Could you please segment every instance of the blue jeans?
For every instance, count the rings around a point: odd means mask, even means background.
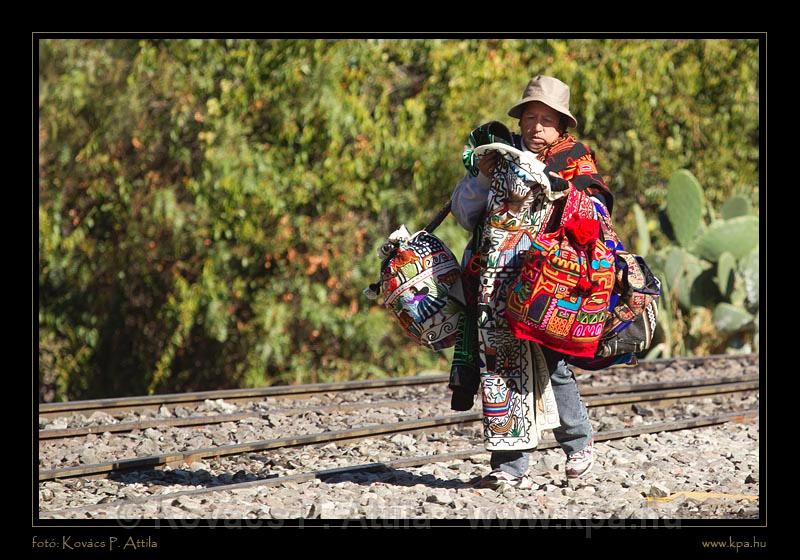
[[[585,448],[593,436],[593,432],[586,408],[581,398],[574,375],[561,354],[542,346],[542,350],[547,363],[554,395],[558,409],[561,426],[553,429],[555,438],[565,452],[571,454]],[[493,470],[499,469],[515,476],[521,476],[527,473],[531,451],[492,451],[490,463]]]

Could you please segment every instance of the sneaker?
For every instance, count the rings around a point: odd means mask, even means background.
[[[492,472],[478,480],[474,486],[476,488],[481,488],[499,490],[508,487],[523,489],[530,489],[534,486],[532,480],[526,475],[518,477],[501,470],[493,470]]]
[[[568,454],[565,468],[566,476],[569,478],[579,478],[589,472],[594,463],[593,448],[593,441],[590,441],[586,448],[580,451],[570,454]]]

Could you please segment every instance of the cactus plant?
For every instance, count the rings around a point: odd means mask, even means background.
[[[732,219],[717,221],[710,226],[707,231],[700,236],[693,245],[691,251],[699,257],[715,262],[723,252],[730,252],[734,257],[739,258],[750,252],[759,242],[759,219],[754,216],[740,216]]]
[[[736,195],[727,200],[723,205],[720,210],[723,219],[728,220],[737,217],[751,215],[752,211],[750,200],[740,195]]]
[[[752,315],[758,308],[759,274],[759,218],[753,214],[749,201],[738,194],[725,202],[720,211],[721,219],[715,219],[713,209],[708,209],[711,222],[707,227],[702,220],[705,204],[703,192],[694,176],[686,170],[679,170],[670,178],[667,195],[667,205],[663,212],[669,223],[661,232],[678,243],[652,254],[652,260],[663,272],[663,280],[671,289],[667,290],[680,306],[674,311],[690,321],[684,320],[677,334],[684,334],[685,341],[701,351],[727,344],[730,351],[742,351],[751,347],[748,341],[752,333],[753,348],[758,348],[758,315]],[[634,207],[638,227],[639,218]],[[667,318],[672,313],[663,313]],[[675,346],[682,342],[676,339]]]
[[[646,218],[642,209],[637,203],[634,203],[632,208],[635,219],[637,231],[637,251],[640,256],[647,257],[650,247],[650,236]]]
[[[687,170],[679,170],[673,174],[669,181],[667,196],[667,215],[672,225],[676,239],[682,247],[688,248],[694,239],[702,224],[702,215],[704,207],[704,195],[697,179]]]
[[[721,331],[729,333],[734,333],[753,325],[754,318],[750,313],[745,310],[726,302],[722,302],[717,305],[714,311],[713,318],[715,326]]]
[[[669,247],[664,251],[655,256],[664,262],[662,267],[665,274],[665,279],[673,286],[677,284],[678,278],[683,272],[688,254],[682,249],[675,247]]]
[[[686,310],[692,309],[693,301],[696,303],[705,299],[709,291],[705,283],[699,284],[698,280],[704,273],[712,268],[711,264],[698,258],[689,252],[679,248],[672,247],[667,250],[666,258],[663,265],[666,279],[676,293],[680,305]]]
[[[726,251],[720,255],[717,264],[717,275],[716,279],[720,292],[724,297],[729,295],[733,288],[734,280],[734,275],[736,267],[736,260],[732,253]]]
[[[744,289],[748,305],[752,308],[758,307],[759,301],[759,248],[757,245],[751,252],[740,260],[739,267],[739,271],[743,280]]]

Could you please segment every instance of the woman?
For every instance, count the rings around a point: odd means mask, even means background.
[[[490,123],[473,131],[463,159],[470,172],[458,183],[452,197],[452,211],[458,222],[474,234],[462,260],[465,294],[468,300],[467,324],[456,347],[450,385],[453,390],[453,409],[469,410],[480,379],[484,416],[484,436],[491,455],[492,472],[481,480],[478,486],[493,488],[505,485],[528,487],[529,452],[538,445],[538,432],[550,428],[567,456],[566,476],[577,479],[590,471],[594,461],[591,425],[574,377],[562,355],[540,345],[513,337],[503,316],[507,295],[521,268],[523,256],[533,238],[560,220],[559,201],[573,187],[590,195],[605,236],[615,239],[609,220],[614,199],[597,170],[593,152],[575,140],[566,130],[578,124],[569,109],[569,86],[549,76],[537,76],[528,83],[521,100],[508,111],[509,116],[519,119],[521,135],[512,135],[499,123]],[[492,151],[477,159],[474,151],[475,145],[499,141],[510,144],[518,150]]]

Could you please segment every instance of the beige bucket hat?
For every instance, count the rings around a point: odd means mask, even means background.
[[[539,101],[543,103],[569,118],[571,127],[577,127],[577,121],[570,111],[569,106],[570,93],[569,86],[557,79],[549,76],[538,75],[529,81],[522,95],[522,99],[508,110],[508,115],[517,119],[521,118],[524,105],[533,101]]]

